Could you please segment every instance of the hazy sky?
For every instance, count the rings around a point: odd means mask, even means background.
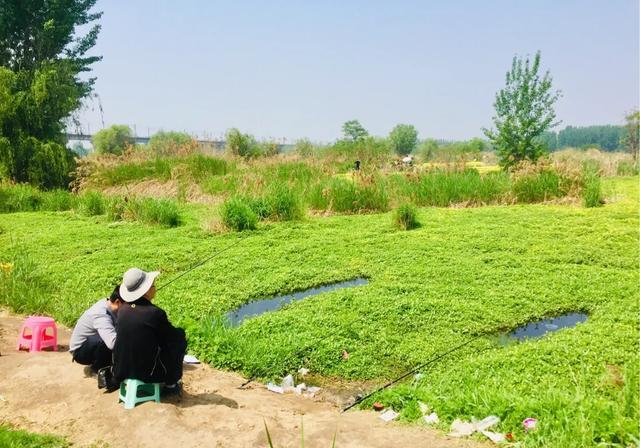
[[[625,113],[639,104],[639,0],[433,1],[394,1],[354,0],[292,1],[98,0],[97,9],[103,10],[102,31],[93,52],[105,58],[94,66],[95,90],[101,99],[105,124],[134,124],[139,136],[162,128],[218,137],[232,126],[261,138],[274,137],[290,140],[305,137],[325,142],[339,137],[342,122],[357,118],[373,135],[386,135],[396,123],[415,124],[422,138],[462,139],[481,135],[480,127],[490,125],[495,92],[501,87],[514,54],[526,55],[541,50],[543,67],[550,70],[556,87],[564,92],[556,109],[563,126],[621,123]],[[81,115],[84,130],[96,131],[102,126],[96,100]]]

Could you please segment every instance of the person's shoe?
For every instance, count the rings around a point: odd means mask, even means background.
[[[120,388],[120,384],[112,375],[107,378],[106,391],[108,393],[114,392]]]
[[[166,385],[168,384],[163,385],[160,392],[161,396],[166,397],[173,396],[177,396],[181,395],[182,391],[182,381],[179,380],[179,381],[173,384]]]
[[[98,370],[97,375],[98,389],[104,389],[108,387],[109,381],[113,379],[113,375],[111,370],[111,366],[107,366]]]

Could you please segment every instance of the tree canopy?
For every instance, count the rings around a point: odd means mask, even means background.
[[[358,120],[349,120],[343,124],[342,128],[343,136],[344,140],[352,142],[358,142],[362,141],[369,135],[365,128],[362,126]]]
[[[560,92],[552,90],[552,79],[548,71],[541,77],[539,73],[541,56],[539,51],[532,61],[528,57],[524,60],[516,56],[513,59],[511,69],[506,73],[506,86],[497,93],[494,105],[496,113],[493,118],[495,129],[482,129],[495,148],[500,158],[500,162],[503,167],[507,168],[523,160],[536,161],[545,151],[545,147],[540,138],[545,131],[557,125],[555,112],[553,106],[560,96]]]
[[[403,124],[397,124],[389,134],[389,139],[392,147],[395,152],[400,155],[407,155],[414,151],[418,143],[418,132],[413,125]]]
[[[66,187],[74,164],[73,153],[65,147],[66,141],[64,130],[66,122],[80,105],[83,98],[90,94],[94,79],[80,76],[83,72],[89,72],[91,64],[99,60],[100,56],[87,56],[87,52],[94,46],[101,26],[96,24],[83,36],[76,36],[76,27],[87,25],[100,18],[101,13],[90,13],[97,0],[59,0],[55,1],[33,0],[28,1],[0,0],[0,175],[8,177],[18,182],[29,182],[44,188]]]

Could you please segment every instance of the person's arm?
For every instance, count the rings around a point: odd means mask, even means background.
[[[168,319],[165,311],[159,308],[157,308],[156,316],[157,328],[159,340],[160,345],[164,347],[172,341],[179,337],[180,333],[178,329],[173,326]]]
[[[111,316],[106,312],[94,315],[93,322],[94,327],[97,331],[99,335],[109,349],[112,350],[114,346],[116,337],[116,331],[114,323]]]

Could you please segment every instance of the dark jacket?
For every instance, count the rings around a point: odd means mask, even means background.
[[[179,340],[184,341],[184,331],[176,328],[170,323],[164,310],[154,305],[146,299],[142,298],[134,302],[121,304],[117,314],[117,336],[113,352],[114,360],[114,377],[119,381],[126,379],[137,379],[146,383],[163,382],[167,374],[167,369],[160,355],[161,351],[165,351]]]

